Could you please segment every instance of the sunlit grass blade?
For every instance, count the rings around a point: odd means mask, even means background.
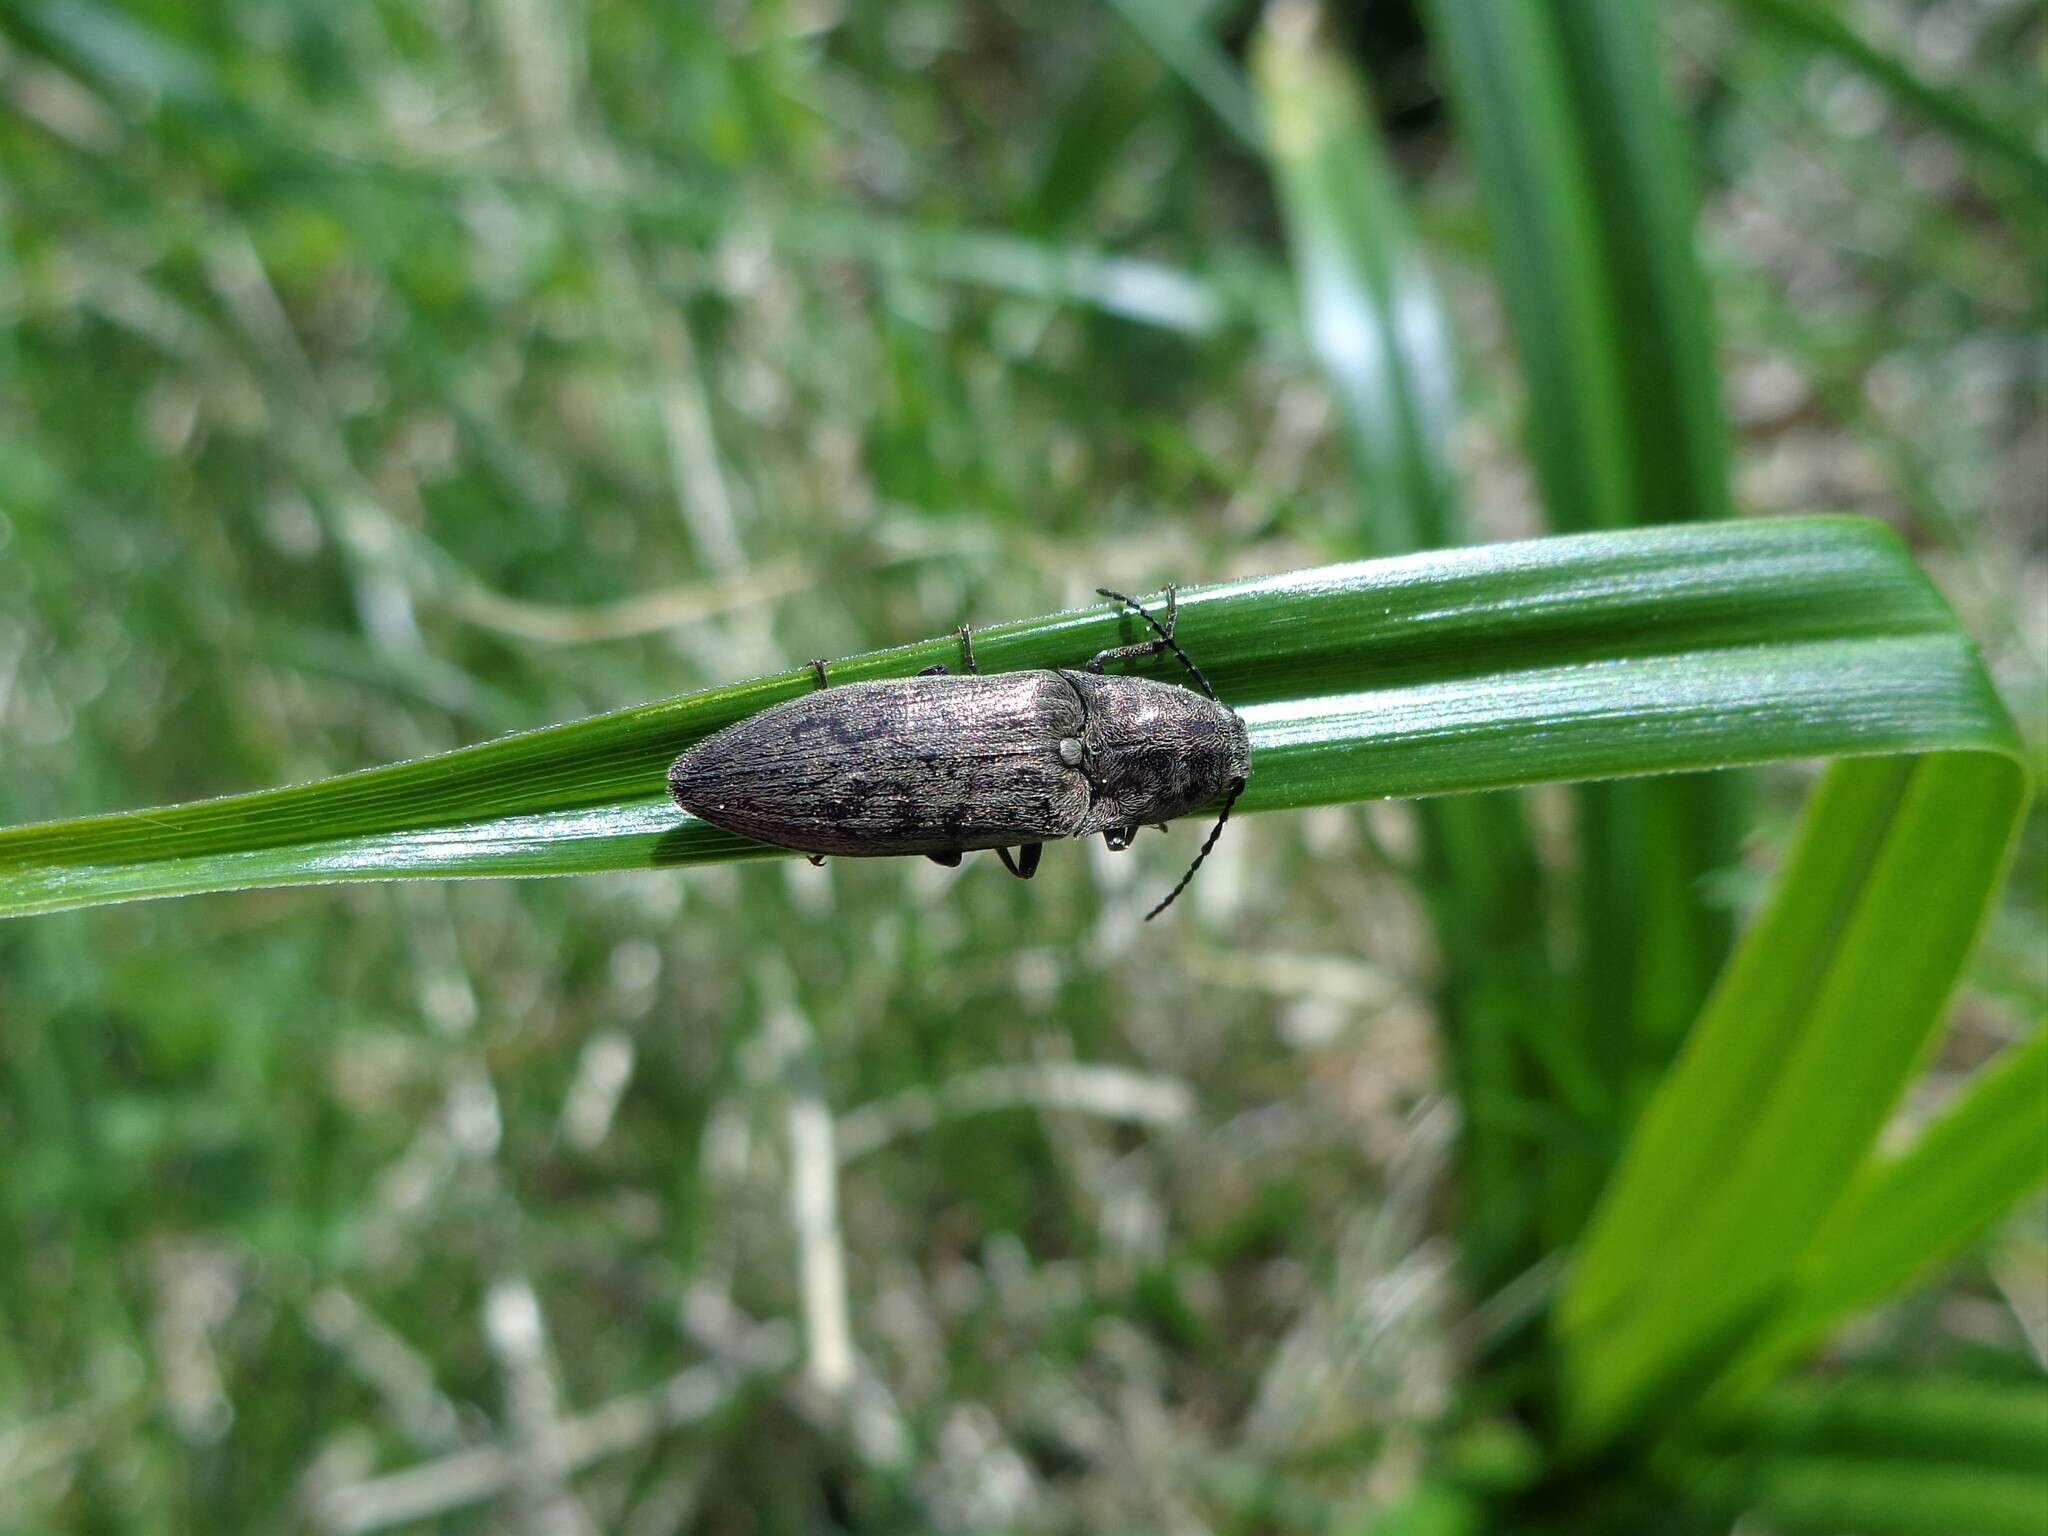
[[[1457,410],[1450,327],[1362,87],[1322,34],[1318,10],[1306,3],[1273,8],[1255,56],[1255,79],[1268,122],[1267,145],[1300,289],[1304,337],[1337,399],[1358,492],[1363,546],[1383,554],[1462,543],[1469,537],[1449,458]],[[1596,1078],[1552,1029],[1556,980],[1550,957],[1539,869],[1520,802],[1509,796],[1444,798],[1424,806],[1422,888],[1446,962],[1439,1006],[1461,1108],[1467,1272],[1482,1286],[1498,1283],[1530,1259],[1540,1172],[1557,1179],[1566,1153],[1554,1147],[1547,1170],[1535,1158],[1526,1116],[1501,1113],[1536,1091],[1535,1077],[1566,1110],[1584,1111]]]
[[[1528,388],[1528,444],[1554,528],[1722,518],[1728,511],[1728,463],[1710,308],[1693,246],[1693,178],[1680,131],[1662,91],[1650,8],[1623,0],[1569,0],[1550,6],[1499,6],[1488,0],[1438,0],[1430,10],[1494,235],[1496,266]],[[1732,914],[1706,897],[1710,876],[1732,865],[1740,821],[1736,781],[1717,779],[1590,787],[1580,792],[1579,1054],[1599,1064],[1614,1122],[1598,1141],[1610,1146],[1696,1012],[1732,940]],[[1548,1228],[1553,1244],[1572,1236],[1599,1184],[1561,1173],[1550,1185]]]
[[[1448,457],[1457,408],[1448,322],[1384,150],[1368,116],[1363,88],[1321,34],[1315,8],[1300,4],[1276,8],[1257,48],[1255,76],[1269,123],[1270,160],[1292,252],[1307,344],[1336,395],[1360,490],[1362,527],[1368,549],[1398,553],[1464,542],[1466,534]]]
[[[2005,867],[2027,788],[2019,761],[1989,753],[1856,760],[1833,767],[1816,796],[1770,904],[1744,936],[1675,1065],[1642,1117],[1587,1233],[1555,1315],[1571,1438],[1596,1445],[1659,1404],[1700,1389],[1783,1306],[1795,1265],[1838,1204],[1931,1042]]]
[[[1862,520],[1819,518],[1550,539],[1366,562],[1228,583],[1183,594],[1181,639],[1248,722],[1255,756],[1245,811],[1850,753],[2012,752],[2011,728],[1968,638],[1894,536]],[[0,831],[0,913],[23,913],[156,894],[349,878],[556,873],[732,858],[742,845],[667,806],[662,777],[675,754],[718,727],[814,686],[804,670],[626,710],[449,753],[281,790]],[[1133,636],[1129,620],[1101,607],[980,630],[975,653],[986,671],[1070,664]],[[911,674],[934,661],[958,662],[957,641],[947,638],[834,662],[836,681]]]

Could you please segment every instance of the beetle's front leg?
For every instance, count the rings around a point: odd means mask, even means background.
[[[1163,625],[1131,597],[1109,589],[1098,589],[1098,594],[1125,603],[1157,631],[1157,639],[1100,651],[1087,663],[1086,670],[1099,675],[1105,663],[1112,661],[1134,660],[1157,655],[1171,646],[1177,617],[1177,588],[1170,583],[1166,589],[1168,607],[1166,620]]]
[[[1017,856],[1014,860],[1008,848],[998,847],[995,851],[1009,872],[1020,879],[1029,880],[1034,876],[1039,864],[1042,852],[1043,843],[1028,843],[1020,846]]]

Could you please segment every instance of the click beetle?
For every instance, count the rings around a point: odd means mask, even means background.
[[[812,857],[923,855],[951,867],[968,851],[992,849],[1019,879],[1034,875],[1044,841],[1102,833],[1109,849],[1127,849],[1139,829],[1221,802],[1217,822],[1181,882],[1146,916],[1155,917],[1180,894],[1213,847],[1250,772],[1245,726],[1174,639],[1178,597],[1169,585],[1164,623],[1127,595],[1099,588],[1152,626],[1154,639],[1097,653],[1082,669],[1033,670],[982,676],[975,667],[969,629],[961,627],[963,673],[936,666],[915,677],[830,686],[823,661],[812,662],[820,691],[779,704],[713,734],[676,758],[668,773],[668,791],[683,810],[723,829]],[[1203,691],[1103,672],[1104,663],[1154,655],[1171,650]]]

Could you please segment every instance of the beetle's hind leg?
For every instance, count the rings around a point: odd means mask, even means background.
[[[1100,674],[1106,662],[1133,660],[1157,655],[1171,647],[1177,616],[1177,588],[1171,584],[1166,587],[1167,611],[1163,625],[1129,595],[1107,589],[1097,589],[1098,594],[1123,603],[1140,615],[1158,631],[1157,637],[1150,641],[1104,650],[1096,654],[1086,665],[1088,672]]]
[[[1039,865],[1043,845],[1039,843],[1029,843],[1020,846],[1014,859],[1009,849],[1000,847],[994,850],[1010,873],[1020,879],[1029,880],[1034,876]]]
[[[823,658],[814,658],[808,664],[816,679],[817,688],[821,690],[829,687],[826,671],[826,664]]]

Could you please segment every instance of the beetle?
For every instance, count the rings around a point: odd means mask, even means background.
[[[1169,585],[1164,624],[1131,596],[1097,589],[1139,615],[1156,633],[1151,640],[1099,652],[1081,669],[1043,669],[982,676],[974,663],[970,630],[961,626],[962,673],[936,665],[915,677],[830,685],[823,660],[811,662],[819,690],[728,726],[680,754],[667,773],[669,793],[683,810],[726,830],[812,857],[922,855],[954,867],[966,851],[993,849],[1014,876],[1032,878],[1045,841],[1101,833],[1112,851],[1129,847],[1139,828],[1223,802],[1216,823],[1182,880],[1146,917],[1155,917],[1179,896],[1214,845],[1251,771],[1246,728],[1174,639],[1178,595]],[[1173,652],[1202,690],[1102,672],[1105,663]]]

